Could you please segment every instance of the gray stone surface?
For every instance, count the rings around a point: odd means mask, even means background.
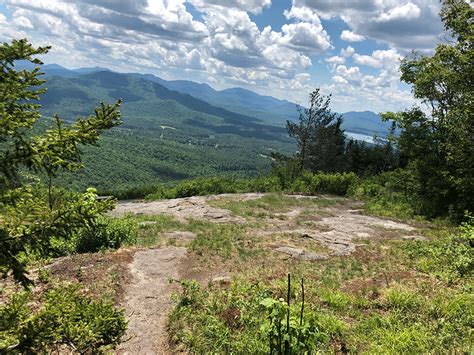
[[[293,258],[300,260],[309,261],[322,260],[327,259],[327,256],[325,255],[308,252],[302,249],[290,247],[288,246],[283,246],[275,249],[277,252],[284,253],[289,255]]]

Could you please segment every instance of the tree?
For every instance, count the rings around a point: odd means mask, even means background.
[[[299,119],[297,123],[287,121],[287,129],[290,136],[296,139],[299,151],[297,158],[300,162],[300,170],[307,169],[313,171],[325,171],[330,172],[341,171],[343,168],[343,160],[345,144],[345,139],[344,132],[341,127],[342,121],[342,116],[332,112],[329,108],[331,97],[320,94],[320,90],[318,88],[309,94],[309,108],[304,108],[298,107]]]
[[[364,142],[351,139],[349,141],[346,145],[344,156],[345,162],[345,170],[354,172],[360,176],[366,176],[375,175],[385,171],[389,171],[400,167],[399,154],[392,141],[396,140],[395,131],[395,125],[392,125],[390,133],[383,143],[376,142],[376,144],[369,145]]]
[[[402,158],[408,160],[408,166],[419,181],[419,197],[422,202],[422,213],[432,216],[449,213],[457,217],[461,216],[465,210],[472,210],[474,203],[474,125],[473,98],[474,76],[474,52],[473,48],[474,32],[474,9],[464,0],[443,0],[440,15],[450,39],[449,43],[439,44],[432,56],[421,55],[414,53],[403,60],[401,64],[402,80],[411,85],[415,97],[427,105],[429,113],[418,107],[402,112],[385,114],[385,118],[394,119],[402,130],[398,144]]]
[[[48,53],[49,46],[35,48],[25,39],[0,44],[0,227],[0,271],[4,274],[11,272],[16,280],[26,285],[31,281],[27,278],[26,263],[28,255],[48,255],[52,248],[52,243],[59,238],[69,238],[79,228],[92,224],[98,216],[112,207],[112,201],[96,201],[96,193],[90,189],[83,194],[62,190],[53,186],[53,179],[60,171],[75,171],[81,167],[81,158],[80,145],[94,145],[103,131],[120,124],[119,101],[112,105],[101,104],[90,117],[76,119],[74,123],[68,125],[56,114],[47,131],[39,134],[38,123],[48,121],[40,116],[38,102],[40,95],[46,91],[41,75],[39,66],[32,70],[17,70],[14,63],[19,60],[26,60],[38,65],[43,64],[36,56]],[[46,186],[40,180],[46,175]]]

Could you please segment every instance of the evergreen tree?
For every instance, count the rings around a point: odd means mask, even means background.
[[[118,108],[120,101],[111,106],[102,104],[91,117],[78,118],[76,122],[66,125],[56,114],[49,128],[42,134],[38,134],[37,124],[42,118],[38,110],[40,106],[38,102],[40,95],[46,91],[41,75],[39,66],[32,70],[17,70],[14,63],[19,60],[26,60],[38,65],[42,64],[36,56],[47,53],[48,47],[35,48],[25,39],[0,44],[0,272],[6,274],[11,272],[16,279],[25,285],[29,283],[26,270],[27,255],[48,255],[53,247],[53,241],[72,236],[77,229],[94,222],[97,217],[112,206],[111,201],[97,202],[94,190],[89,190],[83,194],[61,190],[53,186],[53,178],[61,171],[75,171],[81,167],[81,157],[79,146],[95,144],[103,131],[121,123]],[[46,176],[46,186],[42,184],[40,178]]]
[[[329,107],[330,105],[331,96],[323,96],[318,88],[309,94],[309,108],[304,108],[298,107],[299,115],[299,121],[295,123],[287,120],[287,129],[290,136],[296,139],[299,151],[297,158],[299,161],[301,170],[306,169],[312,171],[320,171],[333,172],[342,171],[344,167],[343,165],[345,144],[345,139],[344,132],[341,127],[342,123],[342,116],[332,112]]]

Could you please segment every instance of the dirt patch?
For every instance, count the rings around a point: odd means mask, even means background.
[[[290,255],[292,258],[300,260],[309,261],[324,260],[328,258],[326,257],[328,256],[319,254],[308,252],[302,249],[301,249],[285,246],[274,249],[278,252]]]
[[[351,255],[359,244],[357,240],[379,238],[388,234],[392,237],[405,238],[417,229],[407,224],[361,214],[360,210],[352,208],[351,204],[341,204],[336,207],[329,207],[324,210],[329,214],[321,216],[310,216],[310,219],[317,219],[318,221],[316,225],[306,224],[303,229],[300,227],[301,223],[296,220],[296,227],[294,222],[296,217],[294,211],[289,212],[290,218],[284,223],[274,224],[274,228],[263,230],[259,234],[263,236],[267,236],[275,234],[290,234],[315,241],[330,250],[332,255],[338,256]]]
[[[44,268],[50,271],[52,276],[60,281],[75,282],[80,282],[82,286],[83,291],[100,296],[113,290],[113,296],[117,305],[123,300],[124,286],[130,282],[130,275],[128,271],[128,265],[133,259],[134,250],[124,249],[119,249],[121,250],[104,253],[96,253],[78,254],[57,259],[52,263]]]
[[[168,313],[172,307],[171,294],[178,289],[174,282],[170,284],[169,280],[178,278],[181,264],[186,257],[187,252],[185,248],[169,246],[164,248],[143,250],[135,253],[133,261],[130,265],[131,283],[126,287],[124,305],[126,312],[126,316],[129,322],[128,329],[123,342],[118,349],[118,353],[135,354],[166,353],[170,351],[166,326]]]

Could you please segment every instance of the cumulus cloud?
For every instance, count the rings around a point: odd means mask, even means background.
[[[410,2],[401,6],[396,7],[392,8],[387,12],[382,12],[375,20],[379,22],[387,22],[399,20],[411,20],[419,18],[421,13],[420,9],[417,5]]]
[[[343,30],[345,31],[342,31],[340,38],[345,41],[350,42],[359,42],[364,40],[366,38],[353,32],[348,30]]]
[[[360,66],[348,65],[343,63],[330,65],[332,76],[332,83],[327,85],[323,85],[322,89],[333,94],[333,101],[336,106],[344,108],[343,110],[363,110],[369,105],[373,111],[401,110],[405,107],[413,105],[415,101],[410,91],[401,87],[400,82],[399,61],[401,56],[399,52],[393,49],[387,50],[375,50],[369,55],[362,55],[351,50],[351,60]],[[364,72],[366,67],[375,68],[370,70],[370,75]],[[334,62],[341,61],[334,58]],[[349,59],[343,58],[346,62]]]
[[[341,64],[345,63],[346,59],[344,57],[338,56],[332,56],[327,58],[326,57],[325,61],[330,64]]]
[[[353,55],[353,59],[357,64],[379,68],[383,67],[388,68],[396,66],[398,68],[401,57],[399,53],[393,49],[388,50],[378,50],[374,51],[371,55],[360,55],[356,53]]]
[[[355,52],[355,49],[353,47],[349,46],[348,47],[341,49],[340,54],[343,58],[347,58],[352,56]]]
[[[339,17],[346,22],[354,33],[361,36],[388,43],[394,48],[403,51],[409,51],[413,49],[429,50],[433,49],[443,28],[439,16],[440,5],[438,1],[426,0],[412,0],[402,4],[398,1],[390,0],[293,0],[292,12],[303,7],[315,12],[323,19]]]
[[[288,19],[297,19],[297,20],[320,24],[320,20],[318,14],[307,7],[293,7],[289,10],[284,10],[284,16]]]
[[[336,73],[341,77],[347,80],[348,81],[360,81],[362,77],[359,67],[350,67],[348,68],[344,65],[338,65],[336,69]]]
[[[196,8],[203,9],[210,9],[215,5],[218,9],[225,8],[236,8],[244,11],[249,12],[256,14],[260,13],[265,7],[269,7],[271,4],[271,0],[189,0]]]
[[[332,47],[329,40],[329,37],[320,24],[318,25],[306,22],[302,22],[294,24],[286,24],[282,26],[282,31],[283,35],[281,38],[280,42],[292,48],[306,52],[325,52]]]

